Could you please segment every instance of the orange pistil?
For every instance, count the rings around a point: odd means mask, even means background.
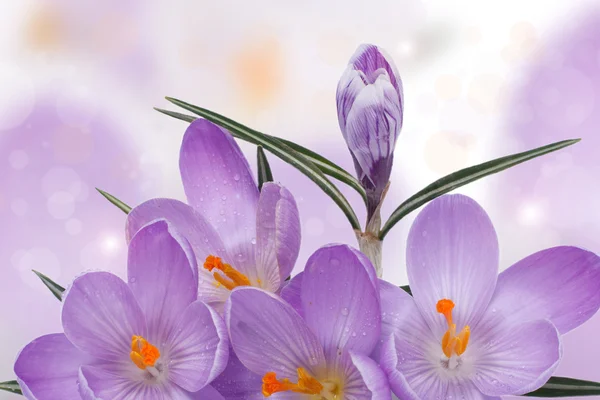
[[[158,349],[141,336],[134,335],[132,338],[132,343],[130,357],[132,361],[137,367],[141,369],[145,369],[148,367],[153,367],[160,356],[160,353]]]
[[[241,286],[250,286],[251,284],[249,279],[243,274],[235,269],[230,265],[222,262],[221,258],[210,254],[206,259],[204,264],[204,268],[211,272],[216,269],[222,272],[226,277],[222,276],[218,271],[214,271],[213,275],[217,286],[222,285],[228,290],[232,290],[236,287]]]
[[[289,379],[285,378],[281,380],[277,380],[275,372],[269,372],[265,374],[262,380],[263,381],[262,392],[265,397],[268,397],[275,393],[289,391],[305,394],[320,394],[324,387],[321,383],[309,374],[301,367],[297,369],[298,377],[298,383],[292,383]]]
[[[448,325],[448,329],[442,339],[442,349],[446,357],[450,358],[454,353],[459,356],[463,354],[467,347],[470,335],[470,328],[468,325],[463,328],[457,336],[456,331],[456,324],[453,323],[452,315],[452,311],[455,305],[450,299],[442,299],[437,302],[436,308],[437,312],[444,315]]]

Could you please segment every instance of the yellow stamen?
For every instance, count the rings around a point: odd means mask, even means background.
[[[265,374],[262,380],[263,381],[262,392],[265,397],[268,397],[275,393],[289,391],[305,394],[320,394],[324,387],[319,381],[307,373],[308,372],[301,367],[297,369],[298,377],[298,383],[292,383],[289,379],[285,378],[281,380],[277,380],[275,372],[269,372]]]
[[[442,339],[442,350],[446,357],[451,358],[454,353],[459,356],[463,354],[467,347],[470,335],[470,328],[468,325],[463,328],[457,336],[456,331],[456,324],[453,323],[452,312],[455,305],[452,300],[446,299],[442,299],[437,302],[436,307],[437,312],[444,315],[448,325],[448,329]]]
[[[160,356],[160,353],[158,349],[141,336],[134,335],[132,338],[132,343],[130,357],[132,361],[137,367],[141,369],[145,369],[148,367],[153,367]]]
[[[235,287],[242,286],[250,286],[251,284],[249,279],[245,275],[238,271],[230,265],[222,262],[221,258],[210,254],[206,259],[204,264],[204,268],[211,272],[216,269],[222,272],[225,276],[221,275],[218,271],[213,272],[213,276],[215,280],[215,284],[218,288],[221,285],[227,289],[232,291]]]

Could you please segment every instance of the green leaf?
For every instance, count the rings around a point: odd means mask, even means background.
[[[319,186],[337,204],[347,217],[353,229],[360,230],[360,224],[353,209],[347,200],[335,185],[331,183],[314,163],[299,152],[292,149],[280,139],[260,133],[242,125],[225,117],[207,110],[176,99],[167,97],[166,99],[176,105],[194,113],[230,131],[235,136],[252,143],[263,146],[267,150],[287,163],[295,167]]]
[[[196,117],[176,112],[154,107],[154,110],[177,119],[179,119],[190,123],[197,119]]]
[[[52,293],[59,301],[62,301],[62,293],[66,290],[61,286],[53,281],[45,275],[35,270],[32,271],[41,279],[41,280],[44,284]]]
[[[259,191],[262,190],[262,187],[265,182],[273,182],[273,177],[271,169],[263,149],[262,146],[257,146],[257,154],[258,176],[258,185]]]
[[[408,285],[404,285],[406,286],[400,286],[400,288],[410,295],[412,296],[412,292],[410,286]]]
[[[359,193],[365,202],[367,198],[365,190],[354,176],[333,162],[313,151],[309,149],[290,141],[266,134],[260,134],[281,142],[301,154],[310,161],[325,174],[330,176],[351,187]],[[259,144],[250,138],[238,135],[234,128],[252,131],[259,133],[226,117],[208,110],[199,108],[203,113],[203,117],[228,129],[234,137],[247,141],[254,144]],[[188,122],[192,122],[197,117],[157,108],[155,110],[172,117],[178,119]],[[176,99],[166,98],[171,101]]]
[[[600,395],[600,383],[563,377],[551,377],[547,383],[539,389],[533,392],[524,395],[524,396],[553,398],[558,397],[576,397],[585,396]]]
[[[558,142],[524,152],[503,157],[457,171],[434,182],[412,196],[404,202],[393,212],[388,220],[380,231],[380,239],[382,240],[392,227],[406,215],[430,201],[457,188],[489,175],[496,173],[537,157],[550,153],[574,144],[580,141],[580,139],[573,139]]]
[[[22,395],[22,392],[19,385],[17,381],[13,380],[14,381],[10,381],[0,382],[0,390],[6,391],[9,392],[16,394]]]
[[[127,214],[132,210],[132,208],[114,196],[100,189],[96,188],[96,190],[110,202],[117,207]]]

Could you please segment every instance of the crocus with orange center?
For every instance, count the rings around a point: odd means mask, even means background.
[[[391,400],[391,393],[383,371],[369,356],[379,339],[381,316],[378,283],[373,266],[363,254],[345,245],[332,245],[320,249],[311,256],[304,271],[295,277],[282,291],[282,298],[251,286],[235,288],[225,306],[225,318],[229,329],[232,346],[240,360],[249,370],[262,377],[262,384],[247,388],[244,393],[238,393],[239,398],[254,398],[261,394],[265,397],[312,400],[353,400],[358,399]]]
[[[374,352],[388,376],[391,388],[398,398],[411,400],[458,399],[500,400],[500,396],[525,394],[543,386],[558,366],[562,353],[560,335],[578,326],[591,317],[600,308],[600,258],[591,252],[574,247],[563,246],[543,250],[525,258],[498,275],[499,263],[498,241],[493,225],[484,210],[473,199],[460,195],[442,196],[429,203],[417,217],[409,233],[407,248],[407,271],[413,298],[398,287],[381,281],[382,320],[382,339],[384,344]]]
[[[55,400],[100,399],[123,400],[152,399],[223,399],[210,384],[225,368],[229,352],[229,343],[225,325],[218,313],[209,306],[197,299],[197,267],[193,253],[187,242],[162,219],[144,227],[133,237],[129,245],[128,266],[128,284],[109,272],[88,272],[77,278],[63,296],[62,320],[64,333],[42,336],[26,346],[19,355],[14,368],[25,397],[32,400]]]
[[[298,255],[300,243],[300,224],[296,203],[290,192],[279,184],[269,182],[264,184],[260,192],[248,163],[230,133],[206,120],[198,119],[189,126],[184,136],[180,154],[180,171],[188,204],[172,199],[152,199],[134,208],[128,215],[126,231],[129,238],[148,223],[158,218],[165,218],[186,238],[193,250],[200,268],[198,272],[200,299],[220,309],[234,288],[242,286],[255,286],[277,294],[290,274]]]

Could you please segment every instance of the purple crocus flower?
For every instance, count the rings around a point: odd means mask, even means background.
[[[402,399],[497,399],[504,395],[519,395],[538,389],[548,380],[560,361],[562,353],[560,336],[578,326],[591,317],[600,307],[600,258],[591,252],[573,247],[556,247],[540,251],[518,262],[498,276],[499,253],[496,232],[487,214],[475,201],[463,195],[450,195],[435,199],[419,214],[408,235],[407,268],[413,297],[390,284],[381,283],[382,312],[384,316],[382,336],[387,337],[381,352],[381,365],[388,375],[392,391]]]
[[[393,153],[397,137],[401,129],[403,120],[403,90],[400,76],[391,58],[381,49],[376,46],[363,44],[355,52],[339,82],[337,90],[337,104],[339,125],[353,158],[358,177],[367,191],[369,202],[368,206],[369,216],[373,214],[381,199],[382,194],[389,180],[393,161]]]
[[[260,289],[245,287],[238,288],[233,291],[225,307],[226,320],[233,348],[242,363],[251,371],[262,376],[262,385],[248,392],[247,397],[261,393],[266,397],[293,399],[324,399],[328,400],[391,399],[391,393],[384,373],[374,361],[367,356],[379,340],[381,319],[378,283],[373,266],[362,254],[344,245],[332,245],[320,249],[311,256],[304,272],[290,283],[291,291],[285,290],[287,302],[275,295]]]
[[[128,284],[108,272],[88,272],[77,278],[63,296],[62,319],[64,334],[53,334],[40,337],[29,344],[20,352],[14,367],[20,385],[26,398],[39,400],[64,399],[109,399],[114,400],[137,399],[221,399],[220,395],[208,384],[224,370],[229,351],[229,343],[225,325],[218,313],[197,299],[196,261],[186,241],[171,230],[165,221],[156,221],[137,232],[129,245],[128,268]]]
[[[199,299],[221,308],[233,288],[240,286],[256,286],[272,292],[277,292],[290,274],[297,258],[300,244],[300,225],[296,203],[290,192],[278,184],[265,183],[260,193],[248,163],[230,133],[206,120],[199,119],[190,124],[184,135],[180,156],[180,168],[183,184],[189,205],[173,199],[152,199],[134,208],[127,218],[127,238],[132,236],[143,226],[156,218],[165,218],[188,240],[201,267],[199,273]]]

